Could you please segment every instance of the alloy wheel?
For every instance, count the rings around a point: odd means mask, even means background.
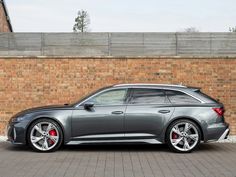
[[[30,136],[30,140],[33,146],[37,149],[41,151],[48,151],[52,149],[58,144],[59,140],[59,132],[57,128],[53,123],[49,122],[40,122],[33,126],[32,130],[31,128]]]
[[[170,132],[170,141],[173,147],[178,150],[183,152],[190,151],[198,144],[199,138],[199,134],[197,129],[194,124],[193,124],[189,122],[180,122],[173,126]]]

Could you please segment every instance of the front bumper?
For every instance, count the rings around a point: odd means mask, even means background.
[[[27,122],[19,122],[15,123],[9,123],[7,129],[7,138],[8,138],[7,140],[14,144],[26,144],[26,132]]]

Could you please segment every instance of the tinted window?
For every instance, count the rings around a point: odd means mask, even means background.
[[[166,99],[164,92],[162,90],[154,89],[133,89],[133,93],[131,101],[132,104],[161,104],[165,103],[165,97]]]
[[[182,92],[176,91],[166,91],[166,93],[171,103],[177,104],[190,103],[199,103],[201,102],[196,99]]]
[[[94,102],[95,105],[117,105],[122,104],[124,103],[127,91],[127,89],[118,89],[116,90],[112,90],[104,92],[96,96],[89,100],[90,102]]]

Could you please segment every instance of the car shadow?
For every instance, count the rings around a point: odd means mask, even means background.
[[[139,151],[137,152],[154,151],[163,151],[168,152],[169,150],[167,145],[163,144],[154,145],[146,144],[104,144],[100,145],[96,144],[97,145],[93,144],[94,145],[77,145],[69,146],[67,145],[62,147],[61,150],[64,151],[103,151],[101,152],[105,151],[122,152]]]
[[[104,144],[101,145],[95,144],[91,145],[63,145],[58,151],[58,152],[62,151],[63,152],[76,152],[74,151],[83,152],[132,152],[163,152],[172,153],[167,145],[165,144],[149,145],[151,144]],[[210,151],[213,152],[218,152],[225,151],[225,146],[221,145],[221,143],[211,143],[203,144],[203,143],[193,152],[199,152],[197,153]],[[13,145],[9,143],[3,142],[5,143],[0,143],[1,144],[0,149],[4,149],[9,151],[22,152],[22,151],[33,152],[28,146],[22,145]]]

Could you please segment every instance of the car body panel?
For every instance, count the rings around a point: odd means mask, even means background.
[[[120,134],[122,133],[124,137],[124,115],[126,107],[126,105],[115,105],[113,106],[94,106],[91,110],[87,110],[82,106],[73,110],[72,121],[72,137],[73,139],[77,139],[81,136],[91,135],[110,134]],[[117,111],[119,111],[124,112],[121,114],[114,114],[112,113]],[[101,135],[100,138],[102,138]]]
[[[154,136],[158,139],[161,133],[167,119],[169,119],[172,114],[174,110],[174,108],[172,107],[168,107],[168,105],[158,105],[154,104],[152,105],[128,105],[126,110],[125,119],[125,132],[128,133],[141,133],[139,134],[146,133]],[[158,112],[163,110],[166,110],[170,112],[164,113]]]
[[[51,105],[53,106],[40,107],[38,108],[28,109],[19,113],[14,116],[13,116],[9,122],[8,129],[11,129],[17,132],[16,140],[14,140],[15,144],[25,144],[27,143],[26,139],[27,131],[32,122],[33,122],[38,119],[42,118],[46,118],[51,119],[57,122],[60,126],[61,127],[64,134],[64,139],[65,143],[69,142],[71,138],[71,118],[73,107],[65,106],[57,106]],[[21,122],[11,122],[11,120],[15,118],[16,117],[21,116],[23,115],[28,117],[23,121]],[[9,137],[7,138],[13,142],[13,140],[11,136],[7,136]],[[8,130],[8,135],[12,134],[11,133],[10,134]]]

